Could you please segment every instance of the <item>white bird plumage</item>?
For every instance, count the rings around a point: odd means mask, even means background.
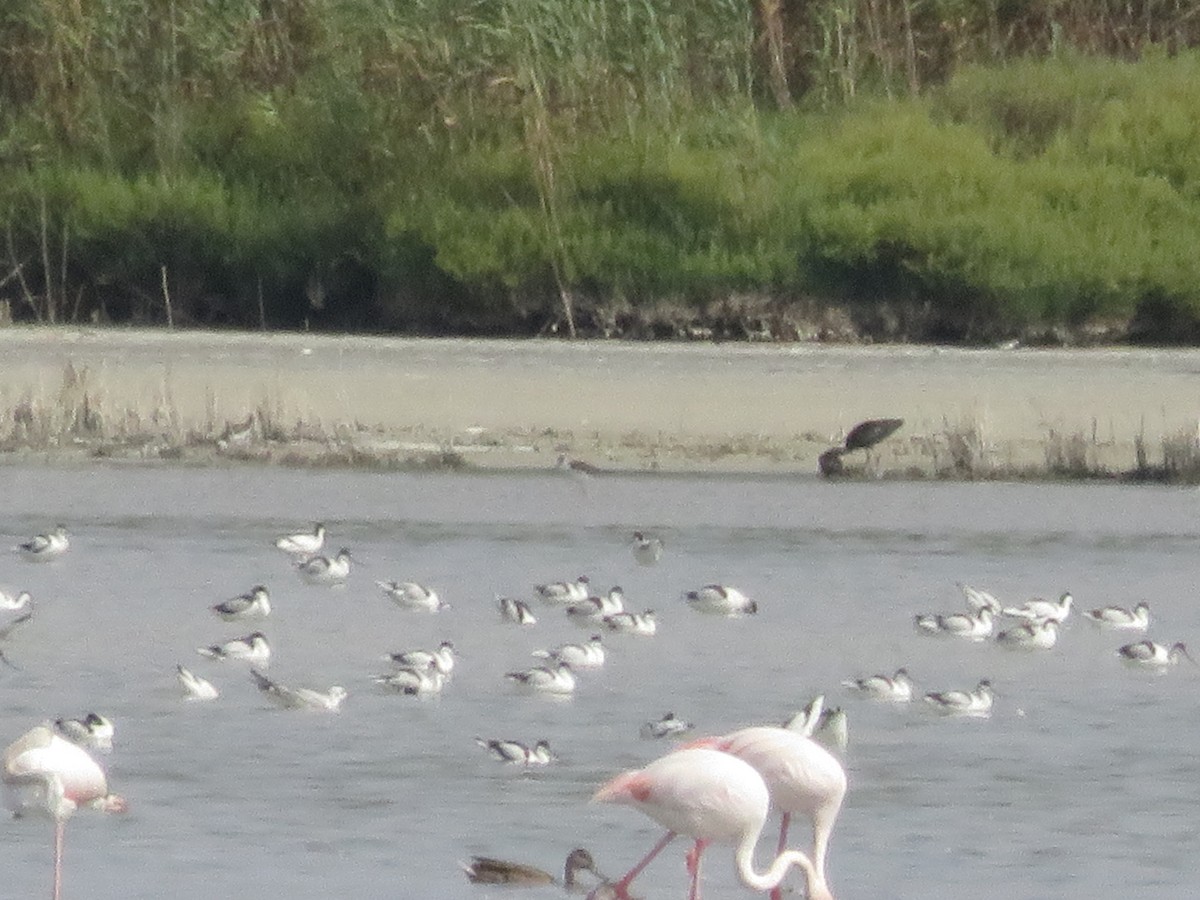
[[[1116,651],[1121,661],[1132,667],[1163,669],[1176,664],[1184,657],[1195,664],[1183,642],[1177,642],[1169,646],[1148,640],[1123,645]]]
[[[607,615],[601,619],[601,624],[611,632],[641,636],[654,636],[657,631],[657,622],[655,612],[651,610],[647,610],[642,613],[624,612]]]
[[[586,600],[590,594],[590,584],[587,576],[582,575],[572,582],[561,581],[535,585],[534,591],[538,598],[545,603],[553,605],[567,605]]]
[[[437,612],[446,606],[435,590],[415,582],[377,581],[377,585],[381,588],[386,596],[402,609],[427,612]]]
[[[52,530],[46,533],[36,535],[28,540],[17,545],[15,549],[24,560],[37,562],[48,562],[59,558],[69,550],[70,546],[69,535],[65,526],[59,524]]]
[[[107,718],[94,712],[90,712],[81,718],[60,718],[55,720],[54,725],[58,733],[72,742],[84,748],[108,752],[112,750],[115,731],[113,723]]]
[[[1005,607],[1002,611],[1005,616],[1030,620],[1052,620],[1060,624],[1064,622],[1069,615],[1073,602],[1073,596],[1068,592],[1064,592],[1057,601],[1051,601],[1038,598],[1031,599],[1020,606],[1012,607]]]
[[[914,617],[914,624],[917,631],[923,634],[958,637],[975,641],[985,640],[992,635],[994,626],[994,616],[990,609],[983,608],[972,614],[967,613],[921,614]]]
[[[208,680],[196,675],[182,665],[177,665],[177,679],[184,691],[185,697],[190,700],[204,701],[216,699],[220,694],[216,687]]]
[[[667,712],[660,719],[643,723],[640,727],[639,732],[640,736],[645,739],[659,739],[678,736],[692,730],[694,727],[692,723],[679,718],[672,712]]]
[[[569,643],[560,645],[549,650],[536,650],[531,654],[535,657],[565,663],[576,669],[587,669],[600,668],[605,664],[606,652],[600,635],[592,635],[588,641],[583,643]]]
[[[264,585],[256,585],[247,592],[214,605],[212,609],[215,614],[227,621],[249,620],[266,618],[270,614],[271,608],[269,592]]]
[[[324,692],[309,688],[292,688],[270,678],[255,668],[250,668],[250,674],[261,692],[273,703],[283,709],[337,712],[347,695],[346,689],[338,685],[334,685]]]
[[[393,672],[375,677],[374,681],[386,689],[409,695],[424,696],[441,693],[448,677],[436,668],[428,668],[402,667]]]
[[[407,667],[417,669],[435,669],[444,675],[449,675],[455,666],[455,656],[453,643],[447,640],[442,642],[435,650],[425,650],[421,649],[398,652],[388,654],[386,658],[399,667]]]
[[[990,715],[994,700],[994,695],[990,681],[985,679],[979,681],[977,687],[970,691],[956,690],[926,693],[923,701],[936,711],[944,715],[955,716],[986,717]]]
[[[320,552],[324,545],[326,534],[326,529],[323,523],[318,522],[314,524],[312,531],[283,535],[276,539],[275,546],[279,549],[290,555],[298,557],[308,557]]]
[[[16,594],[10,594],[0,590],[0,610],[10,612],[19,611],[23,609],[31,602],[32,598],[30,592],[26,591],[22,591]]]
[[[524,670],[508,672],[505,676],[509,681],[521,688],[533,692],[554,695],[567,695],[575,692],[577,680],[570,666],[565,663],[559,662],[545,666],[539,666]]]
[[[891,676],[878,674],[841,682],[843,685],[868,698],[887,702],[908,702],[913,699],[914,685],[906,669],[901,667]]]
[[[646,534],[640,531],[634,531],[632,538],[632,551],[635,561],[641,566],[650,566],[655,564],[661,559],[664,549],[664,543],[660,538]]]
[[[502,620],[511,623],[523,626],[530,626],[535,625],[537,620],[528,604],[517,598],[497,596],[497,604]]]
[[[349,550],[342,547],[334,557],[320,555],[312,556],[298,561],[296,565],[297,571],[303,581],[309,584],[319,586],[336,586],[344,583],[350,573],[352,558]]]
[[[1057,644],[1059,622],[1052,619],[1042,619],[1029,621],[1002,631],[996,635],[996,640],[999,645],[1010,649],[1031,650],[1050,650]]]
[[[259,666],[267,665],[270,658],[270,646],[263,632],[255,632],[247,636],[197,649],[199,654],[208,658],[218,660],[234,659],[249,662]]]
[[[488,740],[476,737],[475,741],[482,748],[486,750],[496,759],[509,764],[528,766],[543,766],[555,761],[548,742],[543,739],[530,746],[515,740],[494,739]]]
[[[726,585],[708,584],[700,588],[686,592],[684,598],[688,605],[696,611],[709,614],[732,617],[758,613],[758,604],[751,600],[738,588]]]
[[[1132,610],[1118,606],[1108,606],[1094,609],[1084,612],[1083,616],[1089,621],[1103,629],[1118,630],[1147,631],[1150,623],[1150,609],[1147,601],[1138,602]]]

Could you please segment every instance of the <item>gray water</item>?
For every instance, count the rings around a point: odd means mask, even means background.
[[[834,837],[829,869],[838,900],[901,898],[1195,897],[1200,831],[1196,746],[1200,743],[1200,671],[1184,664],[1160,676],[1125,671],[1112,654],[1121,639],[1070,620],[1054,652],[1032,655],[920,637],[910,627],[914,612],[961,608],[960,580],[1014,601],[1072,591],[1080,608],[1149,599],[1155,619],[1150,637],[1199,643],[1200,497],[1194,490],[1106,485],[832,484],[813,479],[602,476],[584,486],[550,473],[413,475],[257,470],[1,468],[4,546],[63,521],[75,536],[68,556],[43,566],[0,555],[0,586],[34,592],[38,614],[5,648],[21,671],[0,670],[0,741],[7,743],[41,720],[99,710],[117,723],[109,781],[132,805],[125,817],[80,812],[67,827],[65,898],[481,898],[515,893],[468,885],[455,861],[479,852],[557,869],[572,846],[589,846],[602,868],[619,874],[658,837],[658,828],[632,810],[586,802],[603,780],[666,752],[668,744],[638,739],[638,725],[671,709],[707,735],[785,718],[820,691],[849,711],[848,794]],[[502,673],[531,664],[530,650],[588,636],[545,606],[534,629],[502,625],[492,606],[496,592],[531,597],[533,584],[587,573],[598,588],[621,584],[635,608],[654,607],[661,621],[657,638],[608,638],[609,662],[564,702],[513,694]],[[350,695],[338,716],[278,711],[257,694],[243,666],[203,661],[193,649],[253,630],[218,620],[207,607],[262,581],[272,590],[272,674],[290,685],[345,685]],[[999,691],[993,718],[953,721],[848,696],[840,680],[907,665],[922,691],[970,686],[989,675]],[[453,639],[462,659],[443,695],[430,701],[381,693],[371,682],[384,652],[435,644]],[[344,589],[304,586],[271,540],[320,519],[329,524],[332,545],[350,547],[358,562]],[[51,828],[45,821],[4,819],[0,898],[48,895]],[[680,592],[713,580],[737,585],[760,603],[760,615],[734,621],[701,616],[682,606]],[[474,736],[549,740],[561,761],[533,774],[488,759]],[[375,579],[417,580],[435,586],[452,607],[436,615],[400,611],[374,586]],[[649,898],[684,896],[682,841],[641,876],[634,892]],[[173,677],[178,662],[212,679],[223,692],[214,703],[183,703]],[[714,849],[705,870],[707,897],[748,896],[732,879],[728,850]],[[657,567],[635,566],[627,542],[635,527],[661,533],[668,550]]]

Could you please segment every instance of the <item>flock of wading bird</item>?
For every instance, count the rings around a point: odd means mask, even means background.
[[[686,856],[690,898],[700,898],[701,860],[709,844],[732,846],[735,876],[747,887],[780,899],[788,872],[798,869],[810,900],[832,900],[825,868],[832,832],[847,789],[846,773],[837,755],[846,748],[846,719],[842,710],[825,710],[822,696],[785,724],[747,727],[722,736],[694,739],[641,768],[618,775],[595,791],[593,801],[631,806],[661,825],[666,833],[634,867],[616,881],[603,878],[587,850],[577,847],[567,858],[561,886],[583,891],[581,873],[590,872],[596,881],[589,898],[629,898],[632,881],[678,836],[692,841]],[[60,719],[35,726],[5,748],[2,771],[8,805],[16,815],[40,814],[54,821],[54,898],[61,897],[63,832],[66,820],[80,807],[122,813],[126,800],[109,791],[105,772],[90,751],[111,749],[114,728],[108,718],[93,712],[79,719]],[[917,614],[912,621],[919,634],[955,639],[991,641],[1014,651],[1051,651],[1074,603],[1068,592],[1055,601],[1037,600],[1006,607],[989,593],[964,584],[965,611]],[[655,634],[654,612],[628,612],[619,587],[596,597],[583,576],[573,582],[537,585],[534,594],[546,605],[563,607],[573,621],[603,631],[648,636]],[[284,708],[336,712],[347,693],[340,685],[324,691],[283,685],[264,674],[271,652],[264,634],[258,633],[196,650],[205,658],[249,661],[253,680],[266,698]],[[575,689],[575,670],[603,666],[604,650],[599,632],[588,641],[539,652],[546,665],[508,673],[507,678],[522,689],[551,694],[568,694]],[[448,641],[435,648],[390,654],[394,670],[375,679],[382,687],[413,695],[440,691],[454,668],[453,645]],[[297,575],[314,585],[341,585],[350,573],[350,551],[321,556],[327,532],[319,523],[310,531],[278,537],[275,545],[294,557]],[[477,855],[460,866],[475,883],[530,885],[558,882],[551,874],[517,863]],[[925,693],[920,698],[929,709],[946,716],[990,716],[994,696],[987,678],[972,689]],[[757,604],[731,585],[707,585],[684,594],[685,603],[700,613],[734,617],[757,613]],[[845,681],[846,688],[870,700],[901,703],[918,698],[912,681],[904,669]],[[1168,646],[1143,639],[1117,648],[1116,655],[1127,665],[1162,670],[1191,657],[1182,641]],[[1127,633],[1148,630],[1150,610],[1144,601],[1131,609],[1109,606],[1082,613],[1097,628]],[[546,740],[529,747],[516,741],[477,738],[479,745],[502,762],[540,766],[554,760]],[[271,612],[267,588],[260,586],[211,608],[226,621],[265,619]],[[433,590],[413,582],[377,582],[385,595],[402,608],[435,613],[445,606]],[[60,526],[14,547],[21,558],[43,563],[62,557],[71,546],[66,529]],[[0,630],[4,641],[33,617],[33,601],[28,593],[0,594],[0,609],[10,617]],[[763,872],[754,868],[754,853],[772,808],[781,814],[776,856]],[[189,700],[213,700],[220,694],[212,684],[180,664],[176,677]],[[692,725],[670,714],[641,726],[643,738],[680,738]],[[640,565],[655,565],[665,550],[660,539],[637,531],[630,547]],[[497,610],[503,619],[521,626],[535,622],[534,612],[523,599],[497,597]],[[807,820],[813,834],[809,853],[787,847],[792,818]],[[898,420],[883,420],[872,436],[886,436],[899,427]],[[582,469],[561,458],[558,466],[578,474]],[[4,665],[15,664],[0,652]]]

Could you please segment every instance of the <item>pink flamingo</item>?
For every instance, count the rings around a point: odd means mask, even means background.
[[[813,862],[815,877],[810,879],[809,900],[833,900],[826,881],[825,866],[830,837],[847,788],[845,771],[839,761],[821,745],[797,732],[786,728],[761,726],[745,728],[722,737],[699,740],[688,745],[708,747],[731,754],[751,765],[763,778],[774,802],[781,812],[781,824],[778,848],[780,853],[785,848],[791,815],[802,814],[810,818],[813,834]],[[772,900],[780,900],[782,892],[777,888],[772,891]]]
[[[55,861],[53,898],[60,899],[63,843],[65,820],[81,806],[88,806],[110,812],[124,812],[126,805],[124,799],[108,792],[104,771],[86,750],[56,734],[49,725],[41,725],[30,730],[7,748],[4,753],[3,781],[8,791],[9,806],[17,816],[29,811],[49,815],[55,822]]]
[[[631,805],[668,829],[667,834],[617,884],[605,888],[607,895],[627,899],[630,882],[678,835],[690,836],[696,842],[686,858],[690,880],[689,900],[699,900],[700,860],[705,847],[712,842],[734,845],[735,870],[742,883],[758,892],[778,888],[791,866],[799,866],[805,873],[811,897],[824,896],[812,893],[818,874],[807,856],[796,850],[782,850],[765,873],[754,872],[753,853],[767,817],[770,797],[764,779],[748,764],[732,755],[707,748],[686,748],[659,758],[642,769],[625,772],[598,789],[592,801]]]

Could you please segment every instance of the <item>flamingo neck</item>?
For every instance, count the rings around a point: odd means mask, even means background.
[[[757,873],[753,866],[753,855],[759,832],[753,832],[745,837],[735,850],[735,866],[739,878],[747,887],[760,892],[770,891],[779,886],[790,868],[794,865],[802,869],[806,878],[807,892],[810,900],[832,900],[824,881],[806,855],[796,850],[785,850],[778,855],[764,874]]]

